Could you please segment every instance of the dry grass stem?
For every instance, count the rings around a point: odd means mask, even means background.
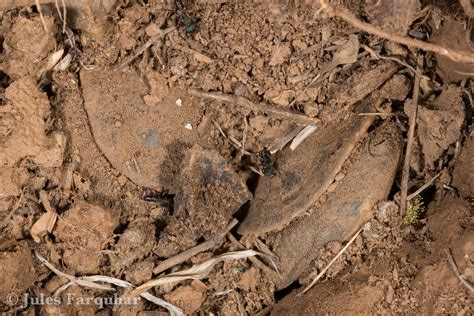
[[[450,250],[446,249],[444,249],[445,254],[446,253],[448,260],[449,263],[454,272],[455,272],[456,276],[461,282],[471,293],[474,292],[474,289],[472,285],[466,280],[462,277],[454,260],[450,252]]]
[[[245,250],[243,251],[228,252],[208,260],[200,264],[195,265],[188,269],[164,275],[144,283],[135,289],[130,294],[131,296],[140,294],[151,288],[162,285],[175,283],[191,279],[202,279],[208,276],[215,265],[223,261],[240,259],[245,258],[252,257],[256,255],[261,255],[260,253],[252,250]]]
[[[314,285],[327,271],[337,260],[349,247],[355,240],[362,230],[363,228],[362,226],[354,235],[351,239],[328,264],[316,277],[304,290],[297,295],[298,297],[302,295],[312,288]]]
[[[118,68],[122,68],[130,63],[143,53],[145,50],[154,44],[160,39],[167,34],[177,29],[175,28],[177,27],[171,27],[162,31],[162,33],[156,36],[151,38],[133,55],[124,61]]]
[[[421,187],[413,193],[407,196],[407,201],[409,201],[411,200],[422,192],[427,188],[439,177],[441,173],[439,173],[434,176],[427,182]]]
[[[317,127],[313,125],[307,125],[297,134],[290,145],[290,149],[293,151],[307,138],[313,134],[317,129]]]
[[[409,116],[409,129],[407,138],[407,143],[404,162],[402,172],[401,187],[400,208],[400,212],[403,218],[406,211],[408,186],[410,163],[411,157],[411,153],[414,141],[417,116],[418,101],[420,92],[420,82],[421,78],[418,74],[415,77],[415,83],[411,107],[411,112]],[[423,66],[423,56],[419,55],[417,59],[418,69],[421,69]]]
[[[160,273],[181,263],[186,261],[197,254],[215,247],[220,244],[230,230],[237,225],[238,221],[239,220],[233,219],[228,225],[225,231],[221,234],[209,240],[198,245],[183,252],[160,263],[153,271],[154,275]]]
[[[195,89],[188,89],[187,91],[189,95],[201,98],[218,101],[223,103],[234,104],[245,108],[253,111],[266,113],[285,118],[292,120],[297,123],[306,125],[308,124],[313,125],[318,123],[318,120],[310,118],[305,115],[287,111],[279,109],[274,106],[264,103],[255,103],[243,97],[239,96],[222,94],[223,93],[215,93],[202,91]]]
[[[42,24],[45,31],[46,32],[48,33],[49,31],[46,25],[46,24],[42,10],[41,5],[39,2],[39,0],[35,0],[35,4],[37,8],[38,12],[39,13]]]
[[[125,288],[129,287],[133,289],[134,285],[126,281],[111,277],[102,275],[86,276],[77,278],[71,275],[65,273],[57,269],[43,257],[36,252],[35,254],[38,259],[39,260],[58,276],[68,279],[70,282],[58,288],[54,294],[55,297],[70,286],[75,285],[91,288],[102,290],[114,291],[116,290],[108,285],[99,284],[95,282],[100,282],[112,284]],[[179,308],[147,292],[145,292],[140,294],[141,297],[167,309],[172,316],[179,316],[184,315],[183,311]]]

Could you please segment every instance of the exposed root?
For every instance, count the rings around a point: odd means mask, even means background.
[[[43,15],[41,6],[39,2],[39,0],[35,0],[35,2],[37,9],[39,13],[42,24],[45,31],[46,32],[48,33],[49,31],[46,25],[46,23]]]
[[[447,57],[456,62],[474,63],[474,54],[470,52],[456,50],[449,48],[403,36],[392,34],[388,32],[360,20],[347,10],[341,7],[330,5],[328,0],[319,0],[321,8],[330,15],[339,17],[354,27],[359,29],[367,33],[392,41],[397,43],[442,55]],[[464,2],[470,1],[468,0]]]

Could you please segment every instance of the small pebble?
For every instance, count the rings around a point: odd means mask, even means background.
[[[175,103],[176,103],[177,106],[180,107],[182,106],[182,99],[178,98]]]
[[[192,129],[192,124],[191,123],[187,123],[184,127],[187,129],[192,130],[193,128]]]

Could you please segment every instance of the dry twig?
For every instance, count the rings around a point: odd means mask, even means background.
[[[275,115],[281,117],[290,119],[300,124],[309,124],[314,125],[320,122],[315,119],[310,118],[305,115],[300,114],[279,109],[273,106],[263,103],[254,103],[244,97],[219,93],[206,92],[195,89],[188,89],[187,91],[189,95],[198,97],[218,101],[224,103],[234,104],[254,111],[266,113]]]
[[[122,63],[118,68],[122,68],[130,63],[143,53],[145,50],[154,44],[161,38],[167,34],[177,29],[175,28],[177,27],[171,27],[162,31],[162,33],[149,39],[137,52]]]
[[[197,254],[210,249],[216,246],[221,243],[222,239],[224,239],[226,235],[238,222],[235,218],[229,224],[226,229],[223,233],[207,241],[185,251],[179,254],[160,263],[153,271],[154,275],[160,273],[181,263],[186,261]]]
[[[355,240],[360,233],[362,231],[363,227],[361,227],[348,242],[339,252],[328,264],[316,277],[303,291],[296,295],[298,296],[298,297],[302,295],[312,288],[313,286],[326,272],[348,248]]]
[[[434,176],[427,182],[421,187],[413,193],[409,195],[408,194],[407,201],[413,200],[412,199],[418,195],[428,187],[439,177],[441,173],[439,173]]]
[[[354,27],[359,29],[365,32],[397,43],[427,51],[446,56],[452,60],[457,62],[474,63],[474,54],[470,52],[460,51],[430,43],[403,36],[392,34],[360,20],[347,10],[341,7],[330,5],[328,0],[319,0],[321,8],[329,14],[340,18]]]
[[[444,249],[445,254],[446,253],[448,260],[448,261],[451,267],[455,273],[457,277],[465,287],[469,289],[469,291],[474,292],[474,289],[472,285],[462,277],[458,269],[457,265],[456,265],[452,256],[449,250],[448,249]]]
[[[415,83],[411,107],[411,112],[409,116],[409,127],[407,144],[406,148],[404,164],[403,164],[401,185],[400,210],[402,217],[405,215],[407,202],[407,195],[411,153],[414,141],[415,131],[417,116],[417,111],[418,101],[420,90],[420,83],[421,77],[417,74],[415,78]],[[418,69],[422,69],[423,56],[419,55],[417,59]]]
[[[264,263],[254,256],[255,257],[249,257],[249,260],[256,266],[265,272],[268,276],[273,277],[274,275],[274,271],[273,271],[266,265]],[[226,235],[233,245],[234,244],[238,249],[242,250],[246,250],[246,249],[230,232]],[[276,270],[278,274],[278,270],[276,268]]]

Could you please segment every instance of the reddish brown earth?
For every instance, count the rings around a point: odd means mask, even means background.
[[[165,313],[165,309],[138,297],[133,305],[96,303],[93,298],[127,297],[129,290],[113,285],[113,291],[72,285],[60,294],[61,304],[21,304],[23,296],[52,298],[55,291],[68,282],[37,259],[37,253],[62,272],[78,277],[96,275],[115,277],[137,286],[157,277],[156,269],[162,262],[208,240],[217,240],[213,246],[160,273],[164,274],[186,269],[229,251],[252,249],[265,254],[257,261],[242,259],[218,263],[203,280],[188,280],[152,288],[150,293],[181,308],[185,314],[254,315],[373,314],[472,314],[474,273],[473,212],[474,156],[472,134],[473,65],[456,62],[444,56],[419,51],[361,32],[339,19],[317,13],[318,1],[237,1],[215,0],[164,1],[112,0],[81,3],[65,0],[67,16],[63,25],[62,1],[40,0],[42,19],[34,0],[0,2],[0,268],[0,311],[33,314],[112,313],[147,315]],[[383,1],[338,1],[358,17],[384,30],[456,49],[473,51],[473,24],[457,1]],[[411,110],[417,54],[423,54],[424,64],[409,182],[409,194],[436,178],[419,196],[418,214],[409,223],[399,212],[401,170]],[[298,296],[362,226],[360,235],[310,291]],[[314,123],[316,130],[292,151],[291,139],[302,130],[302,121]],[[189,89],[227,95],[231,102],[189,94]],[[68,295],[93,299],[88,303],[66,304]],[[231,231],[241,244],[224,233],[233,218],[240,222]],[[452,255],[465,286],[456,275],[445,251]]]

